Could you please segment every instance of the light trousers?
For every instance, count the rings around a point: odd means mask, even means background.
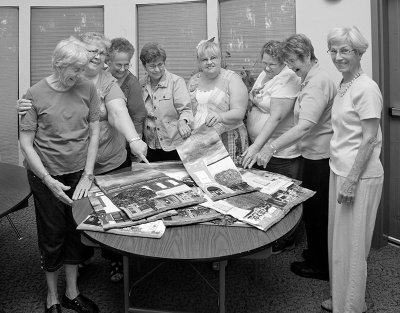
[[[334,313],[360,313],[366,311],[365,295],[367,275],[367,259],[370,249],[377,211],[379,205],[382,192],[383,182],[383,176],[375,178],[360,179],[357,185],[354,202],[352,204],[346,203],[339,204],[337,201],[338,193],[346,178],[337,175],[331,171],[330,176],[329,201],[328,244],[330,278],[332,301]]]

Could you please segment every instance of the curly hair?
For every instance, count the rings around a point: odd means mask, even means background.
[[[102,34],[101,33],[93,32],[87,32],[85,33],[80,35],[79,37],[81,41],[85,43],[90,44],[93,42],[100,42],[104,45],[107,50],[109,49],[111,45],[111,41]]]
[[[147,63],[148,63],[152,62],[160,58],[165,62],[166,58],[166,53],[162,46],[159,43],[155,42],[149,42],[144,45],[141,50],[140,55],[140,59],[144,67]]]
[[[282,43],[278,41],[274,40],[270,40],[265,43],[262,48],[260,52],[261,59],[263,58],[264,54],[267,54],[281,63],[285,62],[284,61],[284,57],[282,49]]]
[[[129,55],[129,60],[133,57],[135,50],[132,44],[126,39],[121,37],[122,38],[115,38],[111,40],[111,45],[109,49],[108,54],[107,60],[110,60],[114,58],[116,53],[125,53]]]

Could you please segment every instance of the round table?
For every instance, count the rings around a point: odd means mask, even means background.
[[[225,268],[227,260],[253,254],[269,247],[276,240],[293,231],[300,221],[302,214],[302,206],[300,205],[291,210],[283,219],[265,232],[252,227],[229,227],[197,224],[178,227],[168,227],[160,239],[126,236],[89,231],[83,231],[86,236],[102,246],[113,250],[124,255],[124,280],[125,312],[142,312],[129,307],[129,267],[128,256],[133,255],[164,260],[211,261],[218,261],[220,265],[219,280],[220,284],[219,299],[220,313],[225,312]],[[80,224],[93,210],[88,199],[86,198],[74,202],[73,213],[76,223]]]
[[[0,163],[0,218],[7,216],[10,223],[17,235],[19,239],[22,239],[18,231],[8,215],[8,214],[23,208],[27,207],[27,200],[31,194],[30,187],[27,178],[27,172],[25,168],[18,166],[10,164],[4,163]]]

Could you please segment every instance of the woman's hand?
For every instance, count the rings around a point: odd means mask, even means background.
[[[354,200],[357,183],[356,181],[351,181],[350,179],[346,178],[345,182],[342,185],[339,191],[337,201],[339,204],[343,203],[347,203],[351,204]]]
[[[258,154],[257,152],[257,163],[259,166],[263,166],[263,168],[267,168],[266,167],[274,153],[274,151],[270,144],[266,144]]]
[[[210,111],[207,116],[205,120],[205,125],[211,127],[218,123],[222,122],[222,117],[218,113],[214,111]]]
[[[30,110],[32,106],[32,102],[31,100],[23,99],[19,99],[18,98],[16,107],[18,114],[18,115],[22,116],[26,114],[26,112]]]
[[[83,175],[77,185],[75,189],[74,193],[72,197],[73,200],[78,200],[82,198],[83,197],[87,197],[89,189],[91,188],[92,184],[92,179],[85,175]]]
[[[189,125],[187,124],[186,120],[179,120],[177,125],[178,131],[182,138],[184,138],[184,139],[190,136],[191,134],[191,129]]]
[[[147,153],[147,145],[142,139],[133,141],[129,144],[131,152],[131,153],[139,158],[144,162],[148,164],[149,164],[149,162],[146,157]]]
[[[260,147],[256,144],[252,143],[254,144],[250,145],[242,155],[242,165],[244,169],[248,168],[250,169],[256,163],[257,159],[257,153],[261,152],[260,151]]]
[[[47,175],[43,180],[46,185],[52,192],[57,199],[64,203],[68,205],[72,205],[73,201],[65,194],[65,191],[69,190],[71,188],[70,186],[66,186],[57,180],[53,178],[49,175]]]

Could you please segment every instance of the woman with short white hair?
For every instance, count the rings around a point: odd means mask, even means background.
[[[368,46],[368,42],[354,25],[353,27],[333,28],[327,36],[328,50],[334,64],[343,77],[340,83],[332,108],[332,120],[333,136],[331,142],[329,206],[329,217],[328,236],[331,291],[332,299],[325,300],[322,304],[323,309],[337,313],[366,311],[365,294],[367,274],[367,259],[370,248],[377,211],[381,197],[383,182],[383,169],[379,158],[381,150],[382,138],[380,123],[381,114],[383,105],[381,93],[378,86],[368,75],[363,72],[360,62]]]

